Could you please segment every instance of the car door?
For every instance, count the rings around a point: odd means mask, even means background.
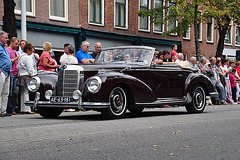
[[[165,65],[161,64],[163,65],[158,65],[152,66],[148,69],[147,73],[149,82],[152,89],[155,93],[158,98],[164,98],[183,97],[184,93],[185,79],[186,81],[187,76],[190,72],[189,73],[183,70],[183,69],[176,65]]]

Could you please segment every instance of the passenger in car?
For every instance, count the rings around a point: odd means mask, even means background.
[[[131,58],[129,53],[127,53],[124,57],[124,61],[131,61]]]
[[[171,60],[173,61],[171,62],[176,62],[178,60],[177,56],[172,56]]]
[[[138,52],[137,50],[133,50],[132,53],[131,60],[134,62],[138,61],[139,57]]]
[[[183,54],[181,53],[179,53],[178,55],[178,59],[174,62],[183,62],[184,58]]]
[[[169,58],[170,54],[170,51],[168,50],[163,50],[163,62],[172,62],[171,58]]]
[[[163,60],[159,59],[157,59],[157,55],[158,56],[156,52],[155,52],[152,62],[156,64],[163,64]]]
[[[160,50],[158,55],[158,59],[161,59],[162,61],[163,57],[163,51]]]
[[[83,64],[94,63],[95,59],[93,59],[93,58],[88,52],[90,46],[89,42],[85,41],[83,41],[81,45],[81,46],[80,50],[76,53],[76,58],[78,59],[78,63]]]

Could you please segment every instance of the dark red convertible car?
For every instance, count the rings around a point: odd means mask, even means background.
[[[95,58],[95,63],[86,65],[67,65],[62,67],[58,73],[48,72],[39,72],[37,76],[32,78],[28,85],[30,93],[30,100],[25,103],[34,107],[40,115],[46,118],[51,118],[58,117],[64,109],[69,108],[84,110],[93,110],[101,112],[104,117],[111,119],[124,117],[127,109],[133,113],[139,113],[145,108],[157,108],[166,105],[172,105],[185,106],[188,113],[200,113],[204,111],[206,103],[206,96],[217,96],[218,94],[209,78],[202,74],[191,68],[188,62],[170,63],[156,64],[152,62],[155,51],[153,47],[137,46],[125,46],[119,47],[106,48]]]

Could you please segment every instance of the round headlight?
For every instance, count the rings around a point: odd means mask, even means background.
[[[79,99],[82,95],[82,94],[79,90],[75,90],[73,93],[73,97],[75,100],[79,100]]]
[[[40,85],[40,78],[38,77],[34,77],[28,82],[27,86],[29,91],[31,92],[35,92],[39,89]]]
[[[51,97],[53,92],[51,91],[53,90],[47,90],[45,93],[45,98],[48,100],[50,100],[50,96]]]
[[[98,77],[91,77],[88,83],[88,90],[93,93],[96,93],[100,90],[102,82],[100,78]]]

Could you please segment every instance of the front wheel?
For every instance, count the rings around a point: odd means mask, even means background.
[[[45,118],[56,118],[62,113],[63,109],[59,108],[52,108],[40,107],[42,108],[38,108],[37,110],[40,115]]]
[[[109,97],[110,107],[107,108],[102,110],[101,113],[105,118],[110,119],[115,119],[124,117],[124,116],[126,112],[127,106],[127,99],[125,91],[120,87],[115,87],[111,92]]]
[[[204,111],[206,103],[206,97],[204,88],[200,85],[197,85],[193,90],[192,95],[191,93],[192,98],[192,101],[188,104],[186,106],[186,110],[190,113],[202,113]]]

